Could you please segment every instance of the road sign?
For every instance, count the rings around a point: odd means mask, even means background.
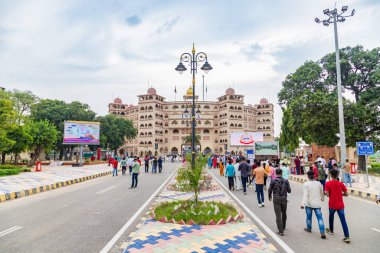
[[[374,154],[374,147],[373,142],[356,142],[357,151],[357,155],[370,155]]]
[[[255,154],[254,150],[247,150],[247,158],[253,160],[255,158]]]

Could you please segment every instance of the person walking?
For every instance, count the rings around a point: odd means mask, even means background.
[[[269,164],[265,163],[264,162],[263,167],[265,171],[264,180],[264,190],[267,190],[266,184],[267,186],[267,180],[270,173],[270,169]]]
[[[261,167],[261,162],[259,161],[258,160],[257,165],[258,167],[253,171],[253,175],[255,178],[256,190],[257,194],[258,206],[260,207],[264,207],[264,191],[263,186],[264,188],[264,183],[265,171],[263,167]]]
[[[207,162],[208,160],[208,168],[211,169],[212,165],[212,158],[213,157],[209,156]]]
[[[350,243],[351,241],[349,237],[349,232],[347,223],[345,217],[344,207],[343,196],[348,196],[347,189],[345,185],[341,182],[337,180],[339,171],[334,169],[330,172],[332,180],[326,183],[325,190],[326,194],[329,198],[329,227],[325,230],[330,234],[334,234],[334,216],[336,211],[340,219],[344,234],[343,242]]]
[[[287,194],[292,192],[288,180],[282,178],[282,173],[283,173],[281,169],[276,169],[276,178],[271,183],[268,192],[268,198],[270,202],[272,199],[272,193],[273,195],[273,204],[276,217],[276,222],[278,230],[278,235],[284,236],[284,231],[286,227],[287,215],[286,213],[287,209]]]
[[[144,161],[145,173],[149,173],[149,157],[147,154],[144,159]]]
[[[135,188],[136,188],[138,183],[138,177],[140,170],[140,163],[139,163],[137,158],[135,158],[132,166],[132,184],[130,188],[128,189]]]
[[[300,166],[301,162],[298,156],[297,155],[294,161],[296,170],[296,175],[300,175]]]
[[[220,160],[219,159],[219,164],[220,176],[223,176],[224,174],[224,166],[222,161]]]
[[[351,170],[351,167],[348,159],[346,159],[346,161],[344,165],[344,182],[347,188],[347,186],[348,182],[351,188],[352,188]]]
[[[228,163],[227,167],[226,165],[225,176],[229,178],[228,179],[229,190],[233,190],[234,189],[234,185],[235,169],[233,165],[232,166],[232,161],[230,160],[229,159]]]
[[[157,168],[158,162],[156,157],[154,155],[152,163],[152,173],[157,173]]]
[[[113,159],[112,163],[113,169],[113,175],[112,173],[113,177],[115,176],[118,176],[117,171],[118,173],[118,163],[119,163],[117,159]]]
[[[132,167],[134,160],[134,158],[133,157],[129,157],[127,161],[127,164],[129,168],[129,173],[131,176],[132,172]]]
[[[247,194],[246,191],[247,184],[249,173],[250,175],[251,167],[245,162],[245,158],[243,157],[241,157],[240,160],[241,161],[239,165],[238,170],[239,170],[241,174],[242,182],[243,191],[245,195]]]
[[[217,159],[215,155],[212,159],[213,165],[214,170],[217,166]]]
[[[309,181],[305,182],[303,186],[303,198],[302,202],[301,209],[305,209],[306,213],[306,226],[305,231],[311,233],[312,229],[312,214],[314,210],[314,212],[318,222],[318,224],[322,239],[326,239],[324,222],[323,219],[322,210],[321,212],[322,201],[324,201],[324,192],[320,183],[314,180],[314,171],[308,171],[307,174]]]
[[[163,161],[161,157],[162,156],[160,156],[157,161],[158,163],[159,173],[162,173],[162,169]]]
[[[126,175],[127,163],[127,161],[125,157],[124,156],[120,163],[121,165],[122,171],[122,175]]]
[[[318,179],[320,183],[323,187],[323,192],[325,189],[325,185],[327,176],[323,167],[321,164],[319,164],[318,169]]]
[[[237,190],[241,190],[242,188],[242,183],[241,172],[239,170],[239,164],[240,166],[239,160],[235,159],[234,170],[235,168],[235,176],[236,188]]]
[[[290,172],[286,164],[283,162],[281,167],[282,173],[282,178],[286,180],[290,179],[289,178]]]

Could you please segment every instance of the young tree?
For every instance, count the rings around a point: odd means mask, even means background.
[[[21,91],[15,89],[15,90],[11,91],[10,93],[10,97],[14,103],[14,108],[16,112],[16,123],[19,125],[23,122],[26,116],[30,114],[30,110],[32,105],[33,105],[38,101],[38,97],[35,95],[30,91]]]
[[[15,141],[9,138],[8,132],[12,130],[15,126],[14,124],[14,120],[16,115],[15,111],[13,109],[13,102],[9,99],[9,95],[7,92],[0,90],[0,144],[1,162],[5,164],[5,156],[8,149],[12,147],[15,143]]]
[[[12,140],[14,141],[14,143],[9,149],[5,151],[5,153],[10,154],[14,154],[14,162],[17,166],[18,160],[18,155],[23,152],[29,148],[33,140],[32,136],[28,133],[26,125],[17,125],[13,128],[7,133],[7,137]]]
[[[47,120],[43,120],[39,121],[33,121],[29,122],[27,126],[27,130],[28,134],[32,137],[31,148],[34,152],[33,158],[31,160],[28,164],[29,167],[33,166],[39,157],[42,151],[48,152],[54,145],[57,139],[58,132],[55,126]]]

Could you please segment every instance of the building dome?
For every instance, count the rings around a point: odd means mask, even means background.
[[[117,104],[122,104],[122,100],[118,97],[114,99],[114,103]]]
[[[187,96],[193,96],[193,89],[191,87],[187,90],[186,95]]]
[[[155,95],[156,93],[156,89],[152,88],[149,88],[147,92],[148,95]]]
[[[225,93],[227,94],[225,95],[235,95],[235,90],[232,88],[228,88]]]
[[[260,104],[268,104],[268,100],[265,98],[263,98],[260,100]]]

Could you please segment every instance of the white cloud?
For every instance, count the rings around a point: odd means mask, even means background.
[[[277,94],[286,75],[307,60],[316,60],[334,49],[332,27],[326,28],[313,22],[316,16],[322,17],[322,9],[334,6],[330,0],[314,1],[289,0],[285,1],[231,1],[221,0],[184,2],[180,1],[155,2],[147,1],[21,1],[0,1],[0,84],[8,88],[29,89],[39,96],[68,100],[79,100],[89,104],[98,114],[105,114],[112,96],[119,96],[128,103],[137,103],[136,95],[146,92],[149,83],[170,101],[174,99],[173,86],[177,86],[177,99],[183,94],[191,83],[190,73],[179,74],[174,71],[182,52],[191,51],[192,43],[196,42],[196,49],[208,53],[210,64],[215,68],[204,77],[209,92],[208,99],[214,99],[223,94],[225,89],[234,85],[236,92],[245,95],[247,103],[257,104],[261,97],[268,97],[272,103],[277,103]],[[339,25],[340,42],[341,46],[361,44],[368,48],[378,46],[377,22],[380,17],[380,2],[371,0],[340,0],[337,5],[347,4],[357,8],[356,16]],[[279,134],[281,119],[280,108],[275,106],[275,133]],[[201,73],[197,77],[197,84],[201,83]]]

